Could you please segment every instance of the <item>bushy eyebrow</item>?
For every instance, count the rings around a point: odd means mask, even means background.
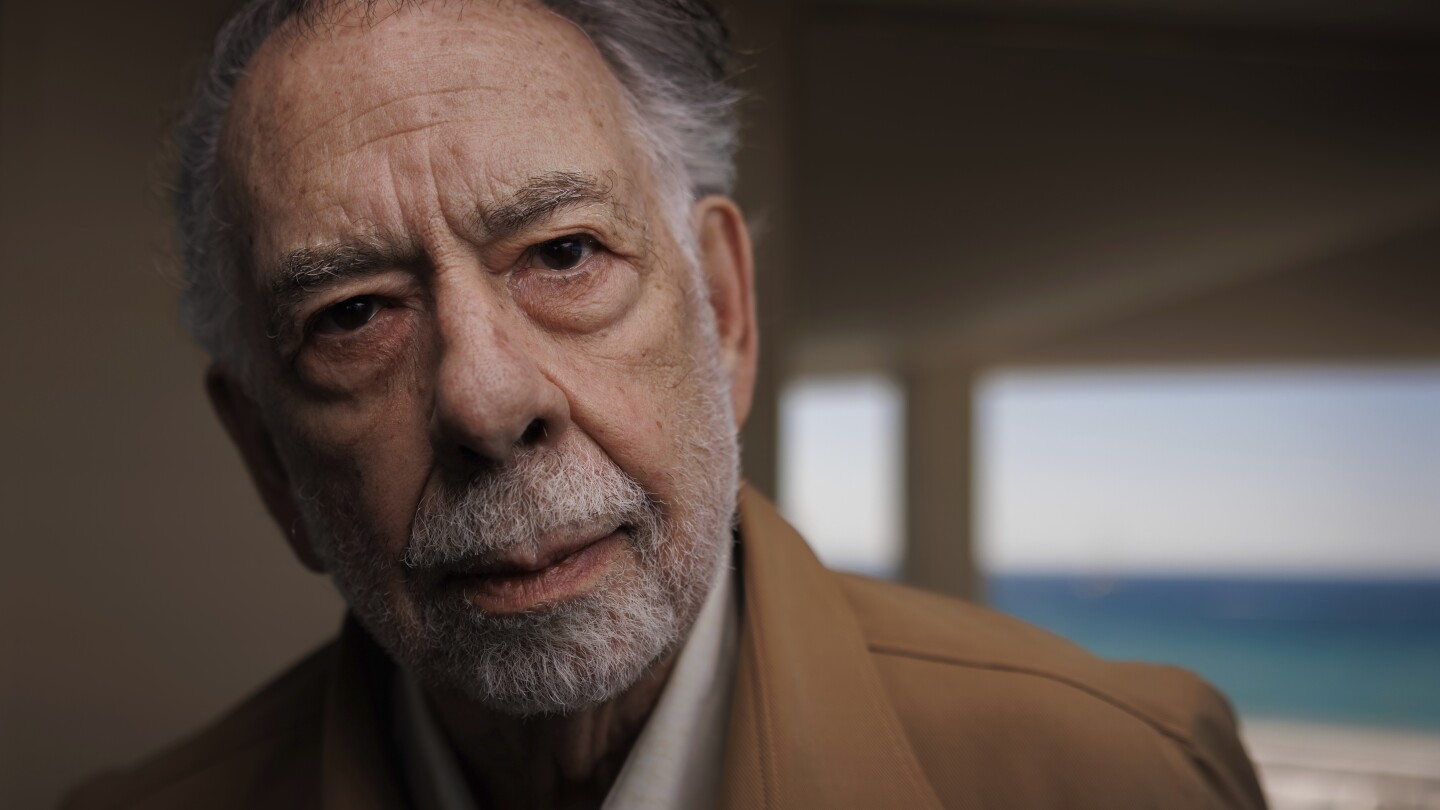
[[[270,334],[278,335],[280,329],[291,321],[312,295],[343,282],[372,275],[395,267],[415,265],[423,261],[423,252],[418,244],[405,240],[367,238],[359,240],[303,247],[285,253],[276,264],[276,270],[268,285]],[[478,205],[472,225],[478,237],[485,241],[500,240],[516,236],[535,226],[561,209],[585,205],[601,205],[618,214],[621,209],[612,194],[610,185],[590,175],[577,172],[553,172],[531,178],[500,200]]]
[[[523,232],[562,208],[584,205],[599,205],[618,210],[618,204],[612,195],[610,185],[590,175],[578,172],[553,172],[534,177],[501,200],[488,205],[481,205],[477,211],[477,228],[486,238],[498,240],[508,238]]]

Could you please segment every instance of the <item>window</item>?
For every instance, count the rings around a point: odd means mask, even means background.
[[[808,377],[790,384],[781,396],[780,476],[780,504],[782,512],[802,533],[820,558],[830,567],[886,577],[897,575],[902,555],[902,491],[903,401],[899,388],[887,378],[878,376]]]
[[[1377,807],[1440,787],[1440,498],[1440,368],[1370,371],[1020,372],[994,375],[982,387],[977,405],[981,563],[991,604],[1062,634],[1105,657],[1174,663],[1196,671],[1221,688],[1238,708],[1275,806],[1330,806],[1342,796],[1372,796]]]

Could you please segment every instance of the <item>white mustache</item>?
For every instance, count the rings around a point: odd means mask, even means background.
[[[580,442],[525,453],[502,470],[480,473],[465,481],[444,480],[424,495],[412,524],[411,536],[401,561],[411,569],[433,568],[498,557],[560,530],[584,532],[620,526],[640,527],[652,525],[658,518],[653,501],[643,487],[593,446]],[[635,538],[656,537],[655,531],[631,531]]]

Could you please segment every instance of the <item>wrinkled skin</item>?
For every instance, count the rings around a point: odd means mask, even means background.
[[[449,475],[503,467],[520,455],[583,448],[604,456],[650,494],[670,526],[705,522],[681,468],[710,437],[694,436],[696,403],[717,393],[705,365],[717,369],[732,424],[743,424],[750,402],[757,357],[750,244],[738,208],[722,196],[700,199],[689,213],[698,265],[693,273],[662,209],[661,181],[630,128],[617,83],[584,35],[553,14],[521,4],[427,4],[365,22],[355,15],[305,38],[278,33],[261,48],[236,93],[222,145],[239,229],[247,236],[249,277],[238,284],[257,372],[249,388],[216,366],[208,379],[212,400],[243,454],[270,511],[303,561],[317,570],[334,564],[334,553],[303,519],[302,498],[319,497],[365,529],[376,585],[400,616],[415,612],[403,557],[421,501]],[[612,701],[570,715],[520,723],[445,689],[429,689],[479,795],[507,806],[597,804],[668,672],[668,656]],[[561,176],[581,179],[587,194],[516,224],[516,191]],[[303,260],[339,244],[368,257],[364,270],[281,283]],[[622,588],[642,574],[635,553],[623,547],[608,558],[596,581]],[[574,234],[586,237],[583,261],[557,270],[537,246]],[[692,532],[673,543],[721,542]]]

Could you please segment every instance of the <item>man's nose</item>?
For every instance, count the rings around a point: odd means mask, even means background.
[[[437,373],[432,435],[437,454],[460,464],[481,460],[499,464],[507,464],[520,449],[555,442],[568,427],[570,416],[565,393],[544,373],[529,349],[525,325],[511,322],[516,317],[497,306],[474,300],[440,313],[440,359]]]

